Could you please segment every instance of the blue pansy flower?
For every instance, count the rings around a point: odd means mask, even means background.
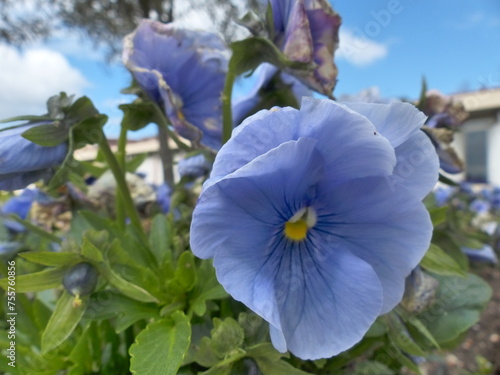
[[[34,127],[46,124],[48,122],[39,122],[37,123],[29,123],[16,127],[0,131],[0,190],[10,191],[24,188],[28,185],[42,179],[46,179],[52,175],[52,168],[61,164],[64,160],[68,151],[68,147],[66,143],[62,143],[56,146],[50,147],[42,146],[34,143],[23,137],[22,133]]]
[[[261,111],[247,119],[233,131],[232,137],[221,149],[216,158],[210,178],[205,183],[193,215],[191,230],[191,248],[199,258],[212,258],[219,281],[229,293],[269,322],[272,342],[279,351],[289,351],[303,359],[327,358],[346,350],[359,341],[379,315],[389,312],[400,302],[404,292],[405,279],[418,264],[429,246],[432,233],[432,224],[428,213],[421,201],[432,189],[438,178],[438,158],[428,137],[419,130],[426,117],[410,104],[398,102],[389,104],[353,103],[346,105],[327,100],[304,98],[300,110],[288,108]]]
[[[491,206],[490,202],[487,201],[483,199],[477,198],[478,199],[474,199],[469,205],[470,210],[479,214],[484,214],[490,211]]]
[[[11,214],[15,214],[25,221],[31,209],[32,204],[36,199],[38,195],[38,190],[34,189],[26,189],[19,195],[13,197],[6,201],[0,209],[1,216],[7,216]],[[4,219],[4,226],[10,230],[14,232],[21,232],[25,231],[25,227],[21,224],[15,221],[8,219]]]
[[[304,72],[294,71],[295,75],[311,88],[325,95],[330,95],[335,87],[337,74],[337,69],[334,63],[334,53],[339,41],[338,32],[341,22],[341,18],[332,8],[327,0],[270,0],[273,13],[274,41],[289,60],[317,64],[317,68],[312,72]]]
[[[182,177],[196,178],[208,175],[212,167],[212,162],[202,153],[186,158],[179,161],[178,166],[178,172],[181,178]]]
[[[168,184],[165,183],[160,185],[156,188],[156,194],[157,202],[160,208],[162,213],[168,213],[170,209],[172,190],[168,185]]]
[[[214,149],[220,149],[222,133],[222,104],[221,99],[227,68],[229,52],[220,37],[213,33],[183,29],[173,24],[166,24],[149,20],[143,20],[134,33],[126,37],[123,58],[125,64],[131,71],[139,84],[153,100],[162,105],[168,118],[179,134],[196,143],[200,142],[205,145]]]
[[[455,189],[448,186],[440,186],[434,190],[434,196],[435,202],[438,207],[441,207],[447,204],[450,199],[455,192]]]
[[[291,75],[284,72],[279,72],[278,68],[268,63],[262,63],[255,71],[249,79],[253,79],[254,83],[248,93],[237,98],[233,101],[232,108],[233,125],[238,126],[247,116],[257,111],[255,109],[261,100],[261,92],[262,90],[266,91],[266,87],[275,75],[279,73],[281,81],[290,88],[294,98],[296,99],[298,105],[301,101],[302,97],[307,96],[312,96],[312,91]]]

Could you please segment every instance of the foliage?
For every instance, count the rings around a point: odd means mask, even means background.
[[[276,73],[261,82],[247,110],[275,106],[272,98],[285,98],[298,106],[292,84],[287,84],[279,69],[302,80],[317,68],[318,62],[291,60],[275,37],[271,6],[266,15],[248,15],[243,22],[256,34],[233,44],[223,94],[216,97],[223,109],[223,119],[216,129],[226,143],[218,153],[209,180],[207,174],[216,151],[181,138],[173,125],[173,116],[184,119],[182,101],[163,75],[158,81],[171,97],[154,101],[146,95],[148,87],[132,86],[128,91],[137,94],[135,102],[119,106],[125,112],[117,150],[112,150],[102,130],[108,116],[98,113],[89,98],[73,99],[62,93],[49,99],[46,116],[11,119],[31,126],[12,138],[47,149],[64,145],[65,153],[48,181],[39,181],[22,195],[0,192],[0,286],[3,299],[0,308],[0,371],[7,374],[185,374],[278,374],[400,374],[403,368],[419,374],[419,360],[457,345],[479,316],[492,294],[488,285],[470,271],[469,260],[460,247],[479,248],[486,244],[496,245],[486,224],[498,222],[498,208],[488,211],[488,221],[471,207],[475,199],[460,189],[447,206],[431,195],[421,202],[437,180],[438,161],[434,147],[425,148],[428,170],[417,170],[412,178],[398,172],[404,163],[404,150],[418,140],[432,144],[420,131],[424,116],[408,103],[394,105],[337,104],[327,99],[306,99],[303,106],[328,108],[305,119],[312,130],[318,117],[353,120],[351,131],[363,120],[368,128],[350,138],[330,131],[325,125],[314,137],[307,133],[285,137],[296,124],[292,117],[301,111],[290,108],[258,113],[234,131],[230,93],[234,80],[266,62],[275,64]],[[302,359],[286,351],[275,336],[285,318],[270,317],[272,304],[257,306],[264,297],[259,291],[281,292],[291,286],[293,277],[281,281],[282,290],[253,288],[254,306],[234,292],[221,268],[228,254],[204,254],[224,248],[250,250],[246,263],[232,269],[231,283],[248,277],[256,253],[269,244],[253,233],[255,221],[240,222],[236,213],[247,213],[260,206],[248,193],[256,185],[286,201],[283,180],[294,177],[297,190],[316,174],[343,193],[324,200],[323,204],[346,209],[319,217],[313,207],[301,207],[283,223],[284,250],[312,250],[308,246],[298,247],[310,229],[332,217],[349,218],[335,224],[346,230],[355,221],[369,235],[370,246],[395,249],[415,258],[405,262],[400,277],[373,270],[383,268],[375,250],[348,275],[378,284],[382,275],[406,291],[404,295],[385,291],[392,301],[382,315],[382,295],[363,295],[365,301],[375,300],[376,312],[347,315],[340,338],[349,337],[356,329],[359,337],[333,356],[320,355]],[[126,158],[127,131],[137,131],[151,121],[159,124],[189,159],[179,180],[159,187],[151,185],[134,173],[144,158]],[[115,2],[103,2],[101,15],[110,22],[101,28],[98,17],[87,25],[97,38],[116,27],[113,38],[131,30],[136,15],[154,9],[171,20],[172,2],[124,2],[129,14],[116,13]],[[392,168],[380,184],[355,181],[342,190],[335,183],[347,172],[340,168],[332,178],[324,161],[336,152],[341,167],[351,161],[364,160],[363,168]],[[399,107],[413,116],[402,137],[393,136],[372,110]],[[80,1],[60,4],[56,14],[72,26],[83,26],[82,19],[98,9]],[[97,158],[88,162],[76,162],[73,151],[90,143],[100,148]],[[389,221],[387,213],[401,213],[410,236],[395,236],[401,222]],[[205,208],[216,204],[216,200],[238,197],[222,212]],[[317,237],[328,252],[343,250],[330,244],[331,236]],[[14,148],[9,148],[11,158],[38,164]],[[378,215],[383,231],[381,238],[369,215]],[[308,284],[319,300],[327,298],[325,290]],[[369,154],[378,150],[386,156],[379,166]],[[285,153],[298,145],[306,145],[308,154]],[[288,169],[266,174],[279,159]],[[348,248],[355,252],[356,239],[364,238],[357,229]],[[249,158],[261,163],[247,176]],[[369,152],[357,145],[360,138],[369,139]],[[333,138],[339,147],[315,147]],[[336,308],[324,312],[331,320],[338,319]],[[204,223],[195,218],[201,207],[206,210]],[[266,222],[272,215],[263,209],[258,220]],[[221,233],[235,233],[237,227],[241,236],[223,238]],[[8,319],[15,313],[15,334]],[[264,147],[281,136],[271,151]],[[165,108],[173,102],[179,113]],[[8,357],[14,342],[15,359]],[[3,172],[0,182],[13,176]],[[351,297],[349,290],[335,296]],[[192,230],[205,226],[203,235]],[[31,29],[19,37],[26,40]],[[191,60],[190,71],[198,67]],[[318,304],[318,311],[330,304]],[[353,233],[343,232],[343,240]],[[266,90],[280,91],[271,96]],[[151,68],[152,75],[163,74]],[[394,255],[387,263],[400,259]],[[283,127],[273,133],[276,124]]]

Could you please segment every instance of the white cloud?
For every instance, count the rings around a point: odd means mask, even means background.
[[[46,113],[45,103],[49,97],[64,91],[69,94],[80,95],[84,87],[90,85],[80,71],[73,67],[61,53],[45,48],[33,48],[22,51],[10,46],[0,45],[0,60],[2,64],[0,71],[0,119],[21,115],[34,115]]]
[[[336,53],[336,57],[344,59],[350,63],[357,66],[366,66],[386,57],[388,53],[388,45],[373,41],[364,36],[362,32],[356,33],[348,29],[341,29],[339,33],[339,38],[340,42],[339,48]]]
[[[458,23],[454,23],[453,26],[456,29],[463,30],[467,30],[472,29],[478,27],[482,27],[495,28],[500,26],[500,17],[494,14],[489,14],[485,12],[479,11],[478,12],[474,12],[467,15],[463,20]]]

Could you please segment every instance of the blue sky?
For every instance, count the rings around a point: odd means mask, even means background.
[[[375,87],[383,97],[397,97],[416,98],[419,93],[422,75],[427,78],[428,86],[448,94],[461,91],[500,86],[500,1],[440,0],[359,0],[355,1],[338,0],[330,2],[343,19],[340,36],[341,41],[336,60],[339,72],[336,96],[355,94],[366,88]],[[111,118],[107,127],[109,135],[117,134],[121,112],[117,108],[118,104],[131,101],[132,97],[119,94],[120,89],[128,85],[130,76],[121,64],[107,65],[102,62],[101,54],[93,49],[92,45],[76,38],[62,35],[46,43],[34,45],[20,50],[0,45],[0,118],[18,115],[43,113],[46,99],[62,90],[79,95],[88,95],[100,110]]]

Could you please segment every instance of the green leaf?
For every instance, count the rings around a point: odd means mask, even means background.
[[[282,69],[313,70],[316,66],[315,64],[311,64],[288,60],[282,52],[268,39],[259,37],[253,37],[232,43],[231,46],[233,53],[229,63],[231,71],[238,75],[242,74],[248,71],[256,69],[262,62],[268,62]]]
[[[167,221],[166,215],[161,214],[157,214],[154,218],[151,225],[151,230],[149,234],[149,241],[151,250],[156,259],[158,264],[162,264],[164,259],[166,255],[169,255],[170,261],[172,257],[171,254],[171,246],[169,245],[171,242],[171,236],[170,227]]]
[[[434,226],[436,226],[446,221],[446,217],[448,210],[448,206],[444,206],[442,207],[437,207],[430,210],[429,211],[433,225]]]
[[[104,261],[104,259],[100,249],[99,249],[90,241],[88,237],[84,237],[82,244],[81,253],[82,256],[87,259],[95,263],[100,263]]]
[[[156,113],[153,102],[145,102],[139,101],[133,103],[120,105],[119,107],[124,113],[121,125],[128,130],[135,131],[139,130],[143,128],[147,125],[151,123],[157,123]]]
[[[14,214],[12,214],[7,217],[21,224],[26,227],[29,231],[34,233],[41,237],[53,242],[60,244],[62,243],[62,239],[57,236],[53,234],[46,231],[40,227],[30,222],[31,221],[21,219],[20,217]]]
[[[83,316],[87,307],[89,300],[88,296],[82,297],[80,304],[74,304],[75,298],[64,291],[57,303],[54,311],[49,321],[45,330],[42,335],[41,343],[42,353],[46,353],[55,348],[65,341],[71,334]]]
[[[223,358],[230,353],[242,346],[244,338],[244,331],[237,321],[229,317],[222,321],[218,318],[214,318],[214,327],[211,332],[211,336],[210,347],[219,358]]]
[[[384,364],[380,362],[374,361],[363,361],[362,363],[358,364],[353,373],[351,369],[349,372],[345,372],[345,374],[356,375],[394,375],[395,373],[388,367]]]
[[[16,278],[15,288],[17,293],[36,292],[58,287],[58,286],[62,285],[62,279],[66,269],[65,267],[61,267],[57,268],[53,268],[29,274],[19,275]],[[8,280],[4,278],[0,280],[0,287],[7,290],[8,284]]]
[[[433,345],[438,349],[440,349],[440,347],[434,337],[427,328],[420,320],[413,316],[410,316],[407,322],[412,326],[420,333]]]
[[[421,260],[420,265],[425,269],[436,274],[445,275],[455,275],[465,277],[466,273],[455,260],[446,253],[438,246],[434,244],[431,244],[423,259]]]
[[[196,272],[194,260],[194,255],[189,251],[184,251],[179,257],[177,264],[177,268],[175,271],[175,278],[186,291],[190,291],[194,286],[196,282]]]
[[[68,266],[76,263],[82,260],[79,254],[73,253],[64,252],[58,253],[44,251],[42,252],[24,252],[17,254],[21,257],[31,262],[47,266]]]
[[[212,300],[219,300],[228,297],[227,293],[218,281],[215,275],[215,271],[210,260],[203,260],[197,271],[198,277],[198,283],[197,284],[190,294],[190,308],[197,316],[203,316],[207,309],[206,302]]]
[[[305,375],[309,373],[296,368],[280,358],[284,356],[284,354],[277,352],[270,343],[263,343],[247,350],[247,355],[255,359],[259,368],[263,375]]]
[[[129,160],[126,163],[126,171],[133,173],[134,172],[138,169],[149,156],[148,153],[143,153],[134,156]]]
[[[175,375],[177,372],[189,348],[191,337],[191,328],[189,320],[182,312],[176,312],[169,318],[162,319],[151,323],[141,332],[137,335],[135,343],[130,347],[131,363],[130,369],[133,374],[144,375]]]
[[[47,147],[51,147],[56,146],[68,140],[68,136],[69,130],[66,126],[59,121],[54,122],[49,124],[44,124],[37,126],[32,127],[25,131],[21,135],[30,141],[39,145]]]
[[[387,333],[388,329],[387,325],[382,322],[381,319],[377,319],[372,325],[369,329],[365,335],[365,337],[379,337]]]
[[[131,325],[138,321],[143,319],[147,320],[159,318],[159,310],[157,305],[152,303],[144,303],[131,299],[111,290],[105,290],[91,295],[89,304],[83,320],[87,322],[93,321],[115,319],[115,331],[118,333],[123,331]]]
[[[436,276],[440,283],[436,296],[435,303],[417,317],[425,326],[439,344],[443,347],[443,343],[450,342],[466,331],[479,320],[480,313],[491,297],[492,291],[489,285],[476,275],[469,274],[466,278],[451,276],[446,277],[442,276]]]
[[[126,296],[139,301],[144,302],[150,302],[159,303],[158,299],[142,288],[124,279],[115,273],[107,263],[101,263],[97,265],[97,267],[101,275],[113,286]]]
[[[440,173],[439,174],[439,181],[447,185],[451,186],[455,186],[456,187],[460,185],[449,178],[445,176]]]
[[[89,98],[84,96],[76,100],[65,112],[66,112],[64,120],[68,126],[73,126],[81,122],[86,119],[99,115],[99,113]]]
[[[104,134],[102,131],[102,128],[106,123],[108,119],[108,116],[101,114],[97,114],[90,117],[86,118],[82,120],[77,124],[73,126],[71,130],[74,136],[75,148],[78,149],[83,147],[88,144],[96,144],[102,141]]]
[[[392,312],[388,315],[389,327],[388,336],[395,346],[399,348],[404,352],[416,356],[425,356],[425,352],[418,346],[410,335],[403,323],[400,319],[399,316]]]

